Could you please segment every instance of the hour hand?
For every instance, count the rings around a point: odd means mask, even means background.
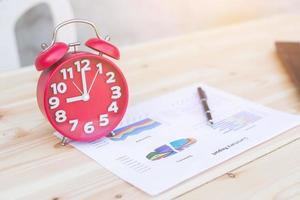
[[[78,96],[74,97],[71,97],[66,99],[66,102],[69,103],[79,101],[84,100],[84,96]]]

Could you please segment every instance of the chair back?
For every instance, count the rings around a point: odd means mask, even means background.
[[[50,11],[54,26],[60,23],[60,22],[74,18],[72,8],[68,0],[9,0],[2,0],[0,3],[0,25],[1,29],[0,34],[0,53],[1,57],[0,64],[0,70],[14,69],[18,68],[23,67],[20,61],[20,57],[18,49],[18,42],[17,44],[15,29],[17,21],[20,20],[25,13],[32,8],[41,4],[47,5]],[[64,41],[75,42],[77,38],[76,31],[74,26],[70,26],[67,30],[59,34],[58,39]],[[49,38],[53,35],[50,31]],[[35,23],[34,19],[31,23]],[[35,61],[33,59],[32,63]],[[20,38],[21,40],[24,38]]]

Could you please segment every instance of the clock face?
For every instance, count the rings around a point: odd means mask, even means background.
[[[46,87],[46,92],[44,97],[46,114],[51,123],[58,132],[67,137],[75,140],[84,141],[89,141],[97,139],[107,135],[118,125],[124,114],[127,106],[128,98],[128,91],[126,81],[123,75],[117,66],[107,59],[100,56],[81,53],[83,54],[71,57],[55,68]]]

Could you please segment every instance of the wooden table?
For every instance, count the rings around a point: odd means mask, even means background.
[[[292,113],[300,113],[300,101],[298,93],[276,56],[274,45],[275,40],[300,40],[300,16],[290,15],[284,15],[258,21],[254,21],[244,24],[207,31],[135,46],[122,49],[122,59],[119,63],[128,79],[131,95],[131,105],[175,89],[200,81],[226,91],[280,110]],[[153,198],[123,181],[71,146],[61,147],[56,137],[52,135],[53,129],[43,117],[37,107],[35,96],[35,90],[38,74],[32,67],[22,70],[0,74],[0,190],[0,199],[130,199],[149,199]],[[300,128],[295,128],[208,171],[197,176],[154,198],[159,199],[175,198],[179,200],[186,199],[300,199]]]

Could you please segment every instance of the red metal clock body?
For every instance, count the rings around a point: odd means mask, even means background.
[[[111,132],[118,124],[121,120],[126,110],[128,102],[128,89],[126,80],[118,66],[102,54],[107,55],[113,58],[119,58],[119,53],[118,49],[106,41],[101,39],[96,31],[97,38],[92,38],[86,42],[86,46],[100,52],[100,54],[96,54],[88,52],[77,52],[68,50],[68,45],[55,42],[38,56],[36,60],[36,68],[43,71],[38,82],[37,93],[37,97],[39,108],[52,125],[59,133],[68,138],[79,141],[92,141],[105,136]],[[79,20],[70,20],[57,27],[54,36],[60,27],[69,23],[78,22],[88,23],[94,27],[90,22]]]

